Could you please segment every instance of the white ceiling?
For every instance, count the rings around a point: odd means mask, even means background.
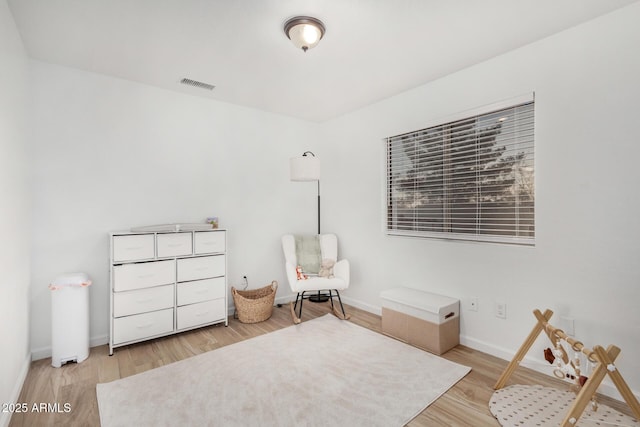
[[[622,7],[638,0],[7,0],[29,55],[38,60],[108,75],[176,91],[320,122],[381,100]],[[285,21],[295,15],[308,15],[323,20],[327,34],[317,47],[305,53],[296,49],[281,30]],[[183,77],[214,84],[216,88],[212,92],[179,84]]]

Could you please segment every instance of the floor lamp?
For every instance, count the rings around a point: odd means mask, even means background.
[[[318,226],[317,231],[319,236],[321,232],[320,221],[320,160],[310,151],[305,151],[301,157],[290,158],[290,181],[317,181],[317,224]]]
[[[305,151],[301,157],[290,158],[290,177],[291,181],[317,181],[317,210],[317,231],[319,236],[321,232],[320,219],[320,160],[310,151]],[[316,302],[326,302],[329,298],[328,296],[318,291],[317,295],[312,295],[309,297],[309,301]]]

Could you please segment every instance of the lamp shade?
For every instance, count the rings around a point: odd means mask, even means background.
[[[316,156],[305,156],[290,158],[290,177],[291,181],[318,181],[320,178],[320,161]]]

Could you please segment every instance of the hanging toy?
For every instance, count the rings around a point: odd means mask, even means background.
[[[571,362],[573,366],[575,375],[573,379],[576,381],[574,383],[571,388],[577,395],[579,393],[582,386],[580,382],[581,373],[580,364],[580,354],[579,350],[576,345],[572,347],[574,351],[574,356]]]
[[[544,348],[544,357],[547,362],[551,364],[553,364],[555,360],[555,355],[554,357],[553,352],[550,348],[546,348],[545,350]]]
[[[561,345],[560,340],[557,340],[555,344],[555,348],[552,350],[555,362],[556,367],[553,372],[556,377],[560,379],[565,379],[566,375],[565,368],[566,370],[566,365],[563,360],[564,352]]]
[[[587,368],[587,372],[586,372],[590,377],[593,370],[593,364],[598,362],[595,358],[591,358],[593,353],[587,356],[586,360]],[[596,394],[594,393],[591,397],[591,398],[590,402],[592,411],[596,412],[598,409],[598,404],[596,398]],[[585,375],[584,379],[585,378],[584,382],[585,384],[588,379]]]

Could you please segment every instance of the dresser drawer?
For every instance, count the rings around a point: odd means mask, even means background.
[[[174,283],[176,277],[175,260],[160,261],[143,263],[118,265],[113,267],[113,287],[116,292],[150,287]]]
[[[194,247],[194,254],[220,253],[225,252],[226,242],[224,231],[212,231],[210,232],[194,232],[194,238],[195,242]]]
[[[225,299],[223,298],[184,306],[177,308],[177,329],[184,329],[216,321],[225,319]]]
[[[113,313],[114,317],[119,317],[148,312],[168,308],[172,308],[174,304],[174,285],[166,285],[162,286],[149,288],[123,292],[118,292],[114,293],[113,305]]]
[[[172,257],[190,255],[192,254],[192,233],[172,233],[168,234],[157,234],[157,255],[159,258],[166,257]]]
[[[177,289],[177,305],[181,306],[218,298],[225,298],[225,277],[217,277],[217,278],[193,281],[189,282],[179,283]]]
[[[136,315],[117,318],[113,320],[113,343],[116,344],[132,341],[172,332],[173,330],[173,316],[174,310],[172,308],[153,312]]]
[[[113,236],[113,262],[118,262],[153,259],[155,255],[154,248],[154,234],[146,234],[144,235],[133,235]]]
[[[225,255],[216,255],[214,256],[210,256],[182,259],[177,260],[177,280],[180,282],[216,277],[225,275]]]

